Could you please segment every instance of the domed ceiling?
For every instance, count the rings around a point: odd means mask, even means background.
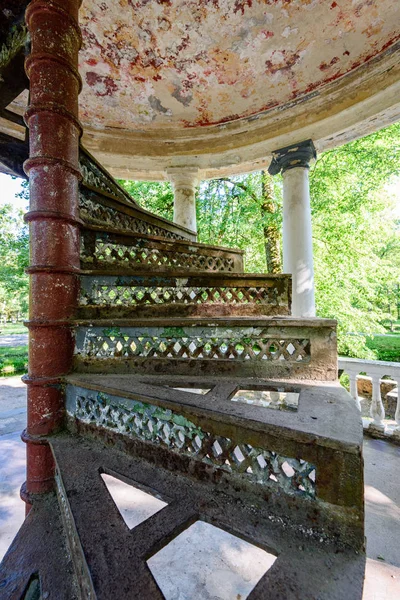
[[[114,128],[138,131],[180,130],[227,123],[285,106],[317,91],[387,50],[400,38],[400,0],[106,0],[83,0],[80,16],[84,43],[79,62],[84,85],[80,99],[82,123],[94,129]]]

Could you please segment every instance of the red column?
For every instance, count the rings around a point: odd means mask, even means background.
[[[28,423],[22,439],[27,442],[27,480],[21,493],[29,511],[32,494],[44,493],[52,489],[54,484],[54,462],[46,437],[62,429],[65,410],[62,377],[71,370],[74,344],[71,322],[77,302],[80,244],[78,207],[79,163],[79,143],[81,128],[78,119],[78,96],[81,84],[78,68],[78,54],[81,44],[81,35],[78,23],[78,13],[81,0],[31,0],[25,16],[32,42],[31,53],[26,62],[26,71],[30,81],[30,103],[24,119],[29,128],[30,156],[23,167],[30,178],[30,208],[26,218],[30,225],[31,254],[30,279],[29,353],[29,371],[25,380],[28,385]]]

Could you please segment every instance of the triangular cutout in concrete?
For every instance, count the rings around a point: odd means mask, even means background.
[[[145,492],[141,489],[127,483],[108,474],[102,473],[101,476],[110,494],[127,526],[132,529],[155,514],[168,504],[150,493]]]

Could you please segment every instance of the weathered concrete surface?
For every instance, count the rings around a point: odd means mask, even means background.
[[[272,150],[313,137],[320,152],[398,121],[400,108],[399,96],[400,82],[397,0],[275,1],[230,0],[158,2],[114,0],[107,2],[83,2],[81,17],[84,42],[80,68],[84,82],[80,114],[85,130],[83,142],[117,177],[128,179],[168,179],[167,169],[185,166],[200,169],[200,179],[265,168]],[[5,132],[19,136],[19,126],[10,123],[0,125]],[[11,107],[18,113],[24,110],[26,96]]]
[[[367,552],[367,564],[363,600],[393,600],[400,596],[400,557],[398,551],[398,541],[400,537],[400,487],[397,475],[400,451],[387,443],[374,440],[365,440],[366,518]],[[18,435],[24,425],[25,387],[18,376],[0,380],[0,423],[8,433],[0,437],[0,487],[2,511],[0,513],[0,556],[4,554],[6,548],[23,521],[25,507],[19,497],[19,488],[25,477],[24,466],[25,448]],[[231,563],[224,574],[228,581],[234,581],[240,570],[240,565]],[[185,568],[182,578],[189,581],[194,569]],[[206,552],[208,548],[199,546],[199,551]],[[14,415],[10,417],[10,411],[15,411]],[[187,549],[184,545],[183,558]],[[12,450],[11,461],[9,454]],[[9,479],[12,472],[13,478]]]
[[[140,1],[134,5],[123,0],[113,0],[104,4],[88,1],[83,4],[80,15],[84,44],[80,57],[80,68],[84,82],[81,117],[84,124],[100,127],[135,129],[185,128],[221,124],[258,113],[275,106],[281,106],[351,71],[392,45],[398,37],[396,0],[380,0],[376,2],[332,2],[328,7],[323,0],[300,2],[262,2],[218,0],[213,2],[179,0],[173,3]]]

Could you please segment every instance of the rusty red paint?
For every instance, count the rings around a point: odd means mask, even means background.
[[[78,96],[80,89],[80,80],[77,69],[81,41],[78,19],[80,0],[33,0],[28,7],[26,18],[32,41],[32,50],[25,67],[30,80],[30,105],[25,116],[30,132],[30,157],[24,166],[30,178],[30,211],[27,216],[31,236],[31,266],[29,270],[31,279],[29,334],[29,374],[25,380],[28,385],[28,423],[24,439],[27,443],[27,470],[26,497],[49,491],[54,484],[54,462],[46,437],[62,428],[65,410],[61,379],[71,369],[73,352],[73,335],[69,322],[77,304],[80,235],[79,230],[78,197],[79,163],[78,159],[81,130],[78,120]]]
[[[94,88],[94,94],[101,97],[104,96],[110,96],[118,89],[116,84],[112,78],[107,76],[101,76],[94,72],[87,72],[86,75],[86,80],[89,86]]]
[[[319,66],[319,68],[322,72],[323,71],[327,70],[341,60],[336,56],[334,57],[333,57],[329,63],[322,62]]]
[[[240,12],[243,16],[246,8],[251,8],[252,4],[252,0],[235,0],[234,9],[234,13]]]
[[[292,53],[282,50],[281,55],[283,57],[276,62],[272,60],[267,60],[265,63],[266,68],[266,72],[273,75],[280,72],[290,71],[301,59],[300,55],[296,52]]]
[[[262,32],[265,38],[268,39],[273,37],[274,36],[274,32],[267,30],[263,30]]]
[[[322,1],[306,0],[302,2],[266,0],[259,2],[238,0],[232,4],[210,0],[164,3],[141,1],[114,0],[103,10],[92,0],[88,0],[81,8],[85,45],[81,61],[84,74],[94,71],[113,80],[117,88],[109,86],[98,95],[93,94],[93,88],[86,83],[81,104],[87,127],[120,127],[121,121],[127,130],[146,129],[192,127],[207,120],[210,124],[225,123],[234,114],[244,119],[265,111],[266,107],[277,104],[281,106],[317,87],[329,83],[332,69],[341,77],[352,70],[352,63],[361,64],[373,54],[377,55],[393,34],[394,0],[381,0],[380,5],[363,3],[359,0],[352,5],[330,0],[327,12]],[[95,58],[100,69],[93,69],[88,61]],[[334,69],[329,68],[332,57],[339,57]],[[380,14],[390,16],[381,25]],[[184,94],[189,88],[191,93],[190,103]],[[322,49],[316,60],[315,50],[317,46]],[[265,74],[271,76],[265,86]],[[354,13],[357,7],[360,17]]]

